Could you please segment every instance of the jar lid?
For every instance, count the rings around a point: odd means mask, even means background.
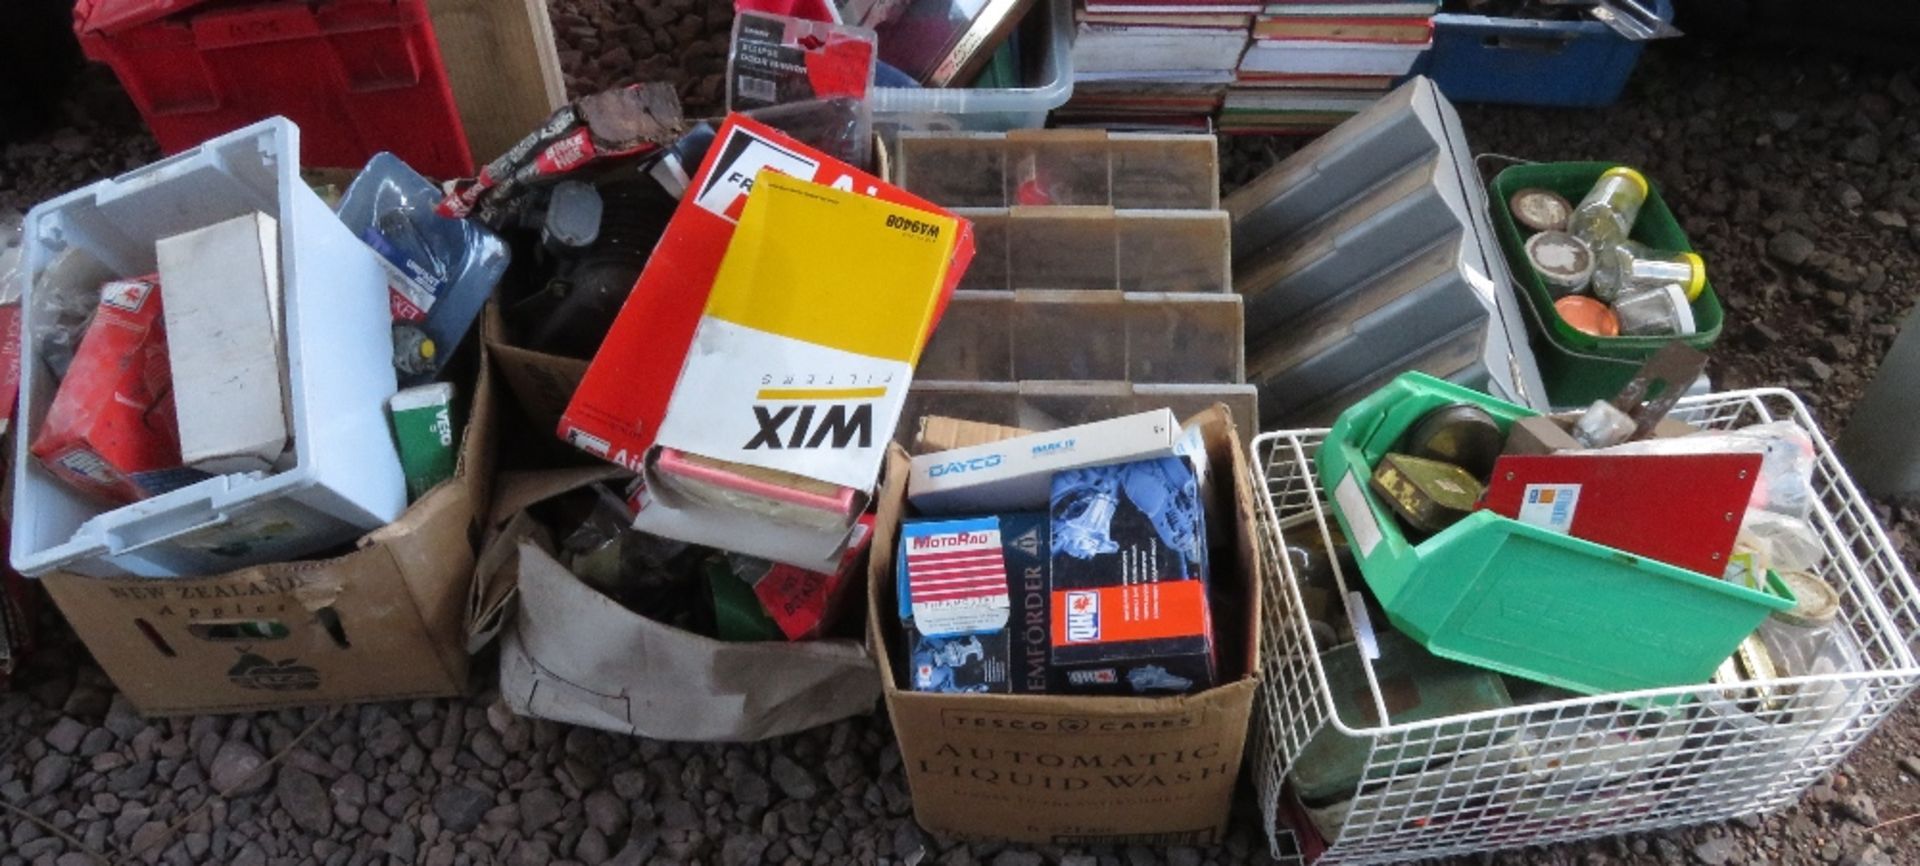
[[[1672,304],[1674,314],[1675,336],[1693,335],[1697,330],[1697,324],[1687,292],[1679,284],[1668,284],[1663,290]]]
[[[1695,252],[1687,252],[1682,254],[1691,266],[1692,272],[1685,287],[1686,294],[1688,301],[1697,300],[1704,290],[1706,282],[1706,271],[1703,259]]]
[[[1593,252],[1585,242],[1564,231],[1542,231],[1527,239],[1525,248],[1529,261],[1545,281],[1554,286],[1570,292],[1582,289],[1590,282],[1595,266]]]
[[[1829,625],[1837,619],[1840,602],[1838,595],[1825,581],[1810,573],[1799,571],[1779,572],[1781,580],[1795,596],[1796,604],[1789,610],[1772,612],[1772,616],[1791,624],[1806,627],[1815,627]]]
[[[1649,184],[1641,173],[1634,169],[1626,166],[1616,166],[1607,170],[1601,175],[1602,179],[1611,176],[1625,178],[1635,184],[1641,197],[1645,198],[1649,191]]]
[[[1525,188],[1514,193],[1509,200],[1509,208],[1516,221],[1535,231],[1564,231],[1572,213],[1572,205],[1563,197],[1549,190],[1538,188]]]
[[[1611,308],[1596,299],[1579,295],[1571,295],[1558,299],[1554,305],[1556,312],[1570,326],[1586,334],[1597,337],[1616,337],[1619,333],[1618,319]]]

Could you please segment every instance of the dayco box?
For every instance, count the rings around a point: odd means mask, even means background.
[[[1260,586],[1254,508],[1244,447],[1224,406],[1197,415],[1213,470],[1233,483],[1211,485],[1219,515],[1231,515],[1231,542],[1209,550],[1220,615],[1215,622],[1222,685],[1193,695],[1157,698],[924,693],[907,690],[898,623],[894,562],[904,512],[909,460],[897,447],[889,456],[869,570],[869,635],[913,796],[916,819],[927,830],[956,836],[995,838],[1042,844],[1116,843],[1175,844],[1212,842],[1222,837],[1239,771],[1257,680]]]
[[[495,454],[491,378],[484,355],[455,476],[413,503],[398,520],[361,538],[353,552],[330,559],[275,563],[207,577],[95,578],[54,571],[41,580],[94,658],[141,713],[152,716],[236,712],[294,706],[395,700],[453,695],[465,689],[468,669],[464,622],[474,562],[475,523],[486,514]]]

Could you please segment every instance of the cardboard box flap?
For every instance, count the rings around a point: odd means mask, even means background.
[[[636,614],[582,583],[535,544],[520,545],[520,613],[502,640],[501,690],[511,708],[518,713],[660,739],[686,741],[750,741],[783,735],[870,711],[880,694],[871,672],[872,660],[856,641],[832,640],[792,643],[726,643],[695,635]]]
[[[498,495],[487,524],[485,538],[476,561],[475,575],[468,601],[466,644],[469,653],[477,652],[499,635],[517,592],[518,547],[524,540],[535,540],[545,549],[552,550],[551,534],[524,510],[539,502],[596,483],[630,477],[630,473],[613,466],[592,466],[554,470],[502,472],[498,482]]]

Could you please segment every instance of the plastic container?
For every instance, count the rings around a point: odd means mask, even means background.
[[[1248,384],[1137,384],[1125,382],[983,382],[916,380],[911,387],[895,438],[910,448],[922,416],[935,415],[1040,430],[1083,424],[1160,408],[1170,409],[1178,419],[1190,417],[1220,402],[1227,405],[1235,420],[1257,418],[1257,388]]]
[[[305,131],[301,163],[307,167],[360,168],[379,150],[391,151],[425,174],[443,179],[473,175],[474,167],[424,0],[330,0],[324,3],[255,2],[214,4],[206,0],[81,0],[74,12],[74,28],[88,57],[110,65],[166,153],[182,152],[206,140],[274,115],[289,117]]]
[[[151,165],[46,201],[28,213],[24,263],[30,276],[42,273],[54,256],[71,246],[91,255],[119,276],[153,272],[156,240],[257,211],[277,219],[294,457],[291,467],[271,474],[251,473],[218,476],[111,511],[51,477],[27,454],[28,435],[14,436],[16,470],[11,558],[16,570],[35,576],[56,569],[96,576],[166,576],[223,572],[249,565],[292,558],[346,542],[394,520],[407,504],[404,480],[383,407],[396,388],[385,277],[371,250],[346,228],[299,176],[300,130],[284,118],[271,118]],[[22,346],[22,430],[35,431],[55,392],[29,339]],[[32,304],[28,303],[25,333],[33,332]]]
[[[1488,197],[1491,219],[1521,299],[1537,362],[1553,407],[1579,407],[1616,394],[1656,350],[1672,341],[1672,337],[1596,337],[1579,331],[1554,314],[1550,290],[1528,265],[1524,248],[1527,236],[1513,219],[1506,202],[1514,192],[1527,187],[1546,188],[1574,201],[1584,196],[1602,172],[1614,166],[1611,162],[1518,164],[1502,171],[1490,183]],[[1693,248],[1656,187],[1651,190],[1635,222],[1631,239],[1658,250],[1692,252]],[[1702,352],[1709,351],[1721,333],[1725,313],[1709,278],[1691,304],[1696,330],[1683,341]]]
[[[1022,291],[1014,292],[958,291],[916,367],[916,376],[939,380],[1019,382],[1028,380],[1105,381],[1163,384],[1202,384],[1244,381],[1244,332],[1239,299],[1231,294]]]
[[[1071,98],[1074,77],[1071,56],[1073,0],[1043,0],[1045,12],[1038,6],[1028,14],[1046,14],[1047,27],[1045,48],[1034,80],[1029,87],[1005,89],[933,88],[874,88],[871,99],[876,130],[921,131],[966,130],[997,131],[1045,126],[1048,113]]]
[[[975,227],[976,255],[959,288],[971,290],[1078,289],[1142,292],[1185,292],[1230,293],[1232,286],[1228,252],[1230,226],[1224,210],[1118,210],[1101,207],[1017,207],[1013,208],[956,208],[955,213],[970,220]]]
[[[1606,106],[1616,101],[1642,53],[1642,43],[1628,40],[1597,20],[1549,21],[1442,12],[1433,16],[1433,44],[1415,70],[1433,78],[1450,99],[1461,102],[1481,102],[1552,106]],[[1671,0],[1652,0],[1651,4],[1662,21],[1673,20]]]
[[[1588,695],[1704,682],[1771,611],[1792,608],[1792,595],[1775,576],[1764,593],[1482,510],[1415,545],[1404,536],[1392,512],[1366,484],[1375,466],[1420,416],[1440,406],[1469,401],[1487,410],[1504,429],[1516,419],[1537,413],[1419,373],[1403,375],[1341,414],[1317,460],[1317,469],[1368,583],[1395,626],[1437,655]]]
[[[1841,605],[1832,627],[1840,648],[1831,667],[1771,683],[1776,692],[1795,696],[1775,707],[1746,709],[1722,696],[1722,687],[1706,683],[1583,697],[1509,680],[1516,707],[1383,724],[1387,711],[1352,713],[1353,695],[1337,694],[1323,657],[1334,647],[1315,616],[1327,617],[1321,598],[1345,598],[1361,579],[1338,558],[1326,557],[1331,574],[1310,584],[1291,551],[1332,547],[1337,522],[1316,464],[1334,443],[1326,429],[1287,430],[1260,436],[1253,443],[1268,578],[1261,647],[1267,682],[1249,754],[1274,857],[1325,847],[1318,866],[1442,860],[1493,851],[1658,831],[1770,812],[1788,805],[1835,767],[1903,704],[1920,680],[1912,647],[1920,636],[1920,590],[1867,502],[1854,487],[1800,401],[1774,389],[1686,397],[1672,416],[1705,429],[1729,430],[1772,421],[1790,421],[1815,442],[1813,523],[1825,556],[1818,576],[1836,591]],[[1294,798],[1287,784],[1309,741],[1325,732],[1353,738],[1366,756],[1363,774],[1346,799],[1310,814],[1319,833],[1296,837]],[[1364,673],[1360,705],[1393,710],[1401,689],[1373,663]],[[1567,614],[1587,612],[1595,584],[1561,597]],[[1625,639],[1638,635],[1637,622],[1622,617],[1609,621]],[[1482,731],[1507,734],[1489,742]]]
[[[1100,206],[1124,209],[1210,209],[1219,208],[1217,142],[1212,136],[1107,132],[1099,130],[1020,130],[1008,133],[902,133],[896,147],[894,182],[903,188],[948,208],[992,208],[1022,206]]]

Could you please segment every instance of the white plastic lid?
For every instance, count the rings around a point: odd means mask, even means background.
[[[1663,290],[1670,300],[1674,309],[1675,335],[1690,335],[1697,332],[1697,323],[1685,290],[1680,284],[1667,284]]]

